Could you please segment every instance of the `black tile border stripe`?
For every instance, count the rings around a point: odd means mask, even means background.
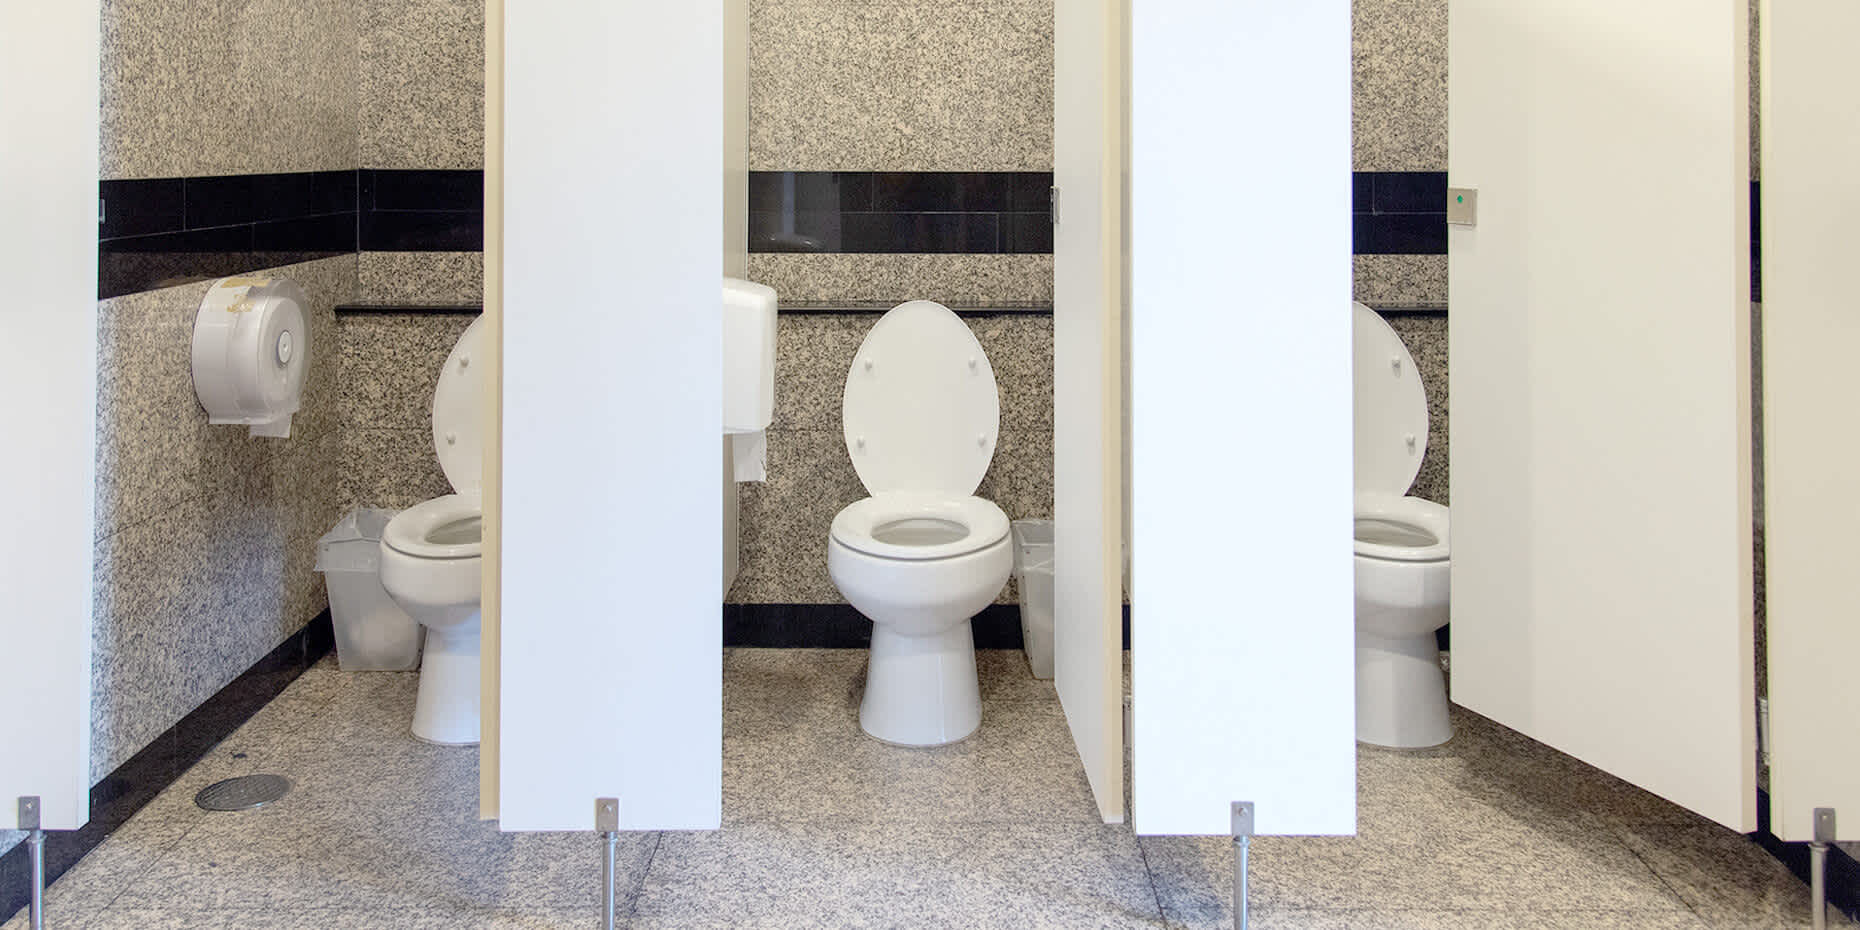
[[[481,251],[483,246],[483,172],[475,169],[417,170],[358,169],[338,171],[100,181],[99,244],[99,299],[358,251]],[[1051,172],[809,172],[757,171],[749,179],[749,250],[756,253],[935,254],[1052,254]],[[1352,181],[1355,254],[1446,254],[1445,172],[1355,172]]]
[[[755,604],[725,603],[722,610],[724,647],[777,648],[869,648],[873,623],[847,604]],[[1024,649],[1018,605],[992,604],[971,619],[975,646],[982,649]],[[1123,605],[1123,648],[1130,649],[1130,607]]]
[[[283,692],[286,687],[333,649],[334,641],[330,613],[326,610],[94,786],[90,795],[90,819],[86,826],[76,831],[47,831],[45,846],[45,879],[50,885],[252,716]],[[23,842],[0,856],[0,915],[11,915],[26,906],[30,898],[29,856]]]
[[[99,299],[362,251],[481,251],[483,242],[483,172],[476,170],[352,170],[101,181],[99,187]]]
[[[99,187],[99,299],[354,252],[357,245],[357,172],[340,171],[101,181]]]

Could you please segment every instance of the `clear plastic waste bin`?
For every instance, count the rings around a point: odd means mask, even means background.
[[[1019,607],[1025,652],[1034,677],[1051,680],[1054,676],[1054,654],[1053,523],[1049,520],[1019,520],[1011,524],[1015,547],[1015,575],[1019,591]]]
[[[365,508],[352,511],[318,541],[316,570],[325,574],[339,666],[344,671],[400,671],[418,668],[423,630],[387,593],[380,581],[380,540],[383,529],[397,511]]]

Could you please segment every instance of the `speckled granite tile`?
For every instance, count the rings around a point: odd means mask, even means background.
[[[1090,824],[975,826],[757,825],[709,833],[666,833],[639,894],[631,925],[637,928],[665,927],[930,926],[958,928],[1011,927],[1158,927],[1161,919],[1136,843],[1126,829]]]
[[[841,426],[841,405],[848,373],[858,348],[878,317],[858,314],[782,314],[778,318],[775,409],[772,427],[778,430],[839,430]]]
[[[824,254],[752,253],[747,261],[749,278],[773,288],[783,301],[901,301],[924,298],[950,304],[983,305],[994,303],[1017,304],[1052,301],[1052,255],[934,254]]]
[[[1635,824],[1618,827],[1624,840],[1689,907],[1714,926],[1745,928],[1749,930],[1779,930],[1809,926],[1811,915],[1809,887],[1749,838],[1716,824],[1676,825]],[[1850,927],[1854,925],[1836,910],[1829,910],[1829,926]]]
[[[1753,181],[1761,179],[1761,31],[1760,0],[1750,0],[1748,11],[1748,71],[1750,154],[1750,176]]]
[[[404,908],[361,909],[340,905],[327,905],[279,911],[270,908],[198,910],[179,907],[151,908],[131,907],[113,908],[97,913],[77,930],[326,930],[375,930],[392,927],[396,930],[446,930],[467,926],[477,930],[557,930],[598,927],[598,917],[587,907],[569,908],[549,907],[495,908],[473,907],[442,901]]]
[[[1449,828],[1430,834],[1377,840],[1366,837],[1259,837],[1253,842],[1250,869],[1251,900],[1263,909],[1344,909],[1369,905],[1391,909],[1479,909],[1501,902],[1519,910],[1566,907],[1573,901],[1598,909],[1686,913],[1685,907],[1639,859],[1604,830],[1573,824],[1514,837],[1472,828]],[[1228,906],[1233,846],[1226,837],[1142,837],[1141,842],[1164,909],[1185,924],[1196,925],[1219,917]]]
[[[431,429],[424,428],[367,429],[358,427],[343,430],[339,495],[345,505],[400,509],[453,492],[436,458]]]
[[[1000,397],[1002,429],[1007,430],[1050,433],[1053,427],[1054,403],[1053,317],[1042,315],[976,317],[966,319],[982,347],[994,371]]]
[[[1454,739],[1434,749],[1401,752],[1358,746],[1359,830],[1371,835],[1426,831],[1434,822],[1480,824],[1587,822],[1697,826],[1706,822],[1696,814],[1456,705],[1451,710]]]
[[[980,805],[978,817],[992,822],[1045,823],[1069,822],[1098,824],[1102,820],[1061,706],[1056,698],[1042,702],[989,701],[985,696],[982,724],[973,741],[981,762]]]
[[[804,716],[798,725],[782,728],[728,727],[723,746],[724,785],[723,804],[725,829],[765,822],[928,824],[987,820],[980,751],[974,739],[947,746],[925,749],[900,748],[873,740],[859,728],[857,699],[849,706],[836,702]],[[726,723],[736,723],[726,712]]]
[[[114,907],[160,909],[184,900],[200,910],[429,908],[437,904],[466,908],[527,906],[561,908],[598,906],[599,844],[586,833],[501,833],[494,823],[380,810],[381,805],[321,808],[298,805],[289,797],[259,810],[205,818],[172,850],[119,895]],[[619,848],[620,882],[628,888],[643,871],[657,837],[652,833],[621,833]],[[424,786],[404,784],[406,792],[424,791]]]
[[[1397,314],[1387,317],[1414,358],[1426,393],[1429,419],[1428,444],[1420,469],[1410,494],[1443,504],[1450,504],[1449,436],[1450,417],[1448,320],[1443,317]]]
[[[1045,430],[1005,430],[999,435],[995,452],[989,470],[976,491],[976,495],[995,502],[1011,520],[1034,518],[1050,519],[1053,515],[1053,436],[1049,427]]]
[[[843,598],[827,576],[826,545],[833,516],[845,506],[867,495],[845,452],[844,436],[836,430],[775,430],[768,433],[768,482],[739,484],[741,515],[741,570],[729,600],[736,603],[844,603]]]
[[[1449,301],[1449,264],[1447,255],[1354,255],[1353,260],[1353,279],[1354,299],[1375,308],[1446,309]]]
[[[485,17],[483,0],[420,0],[399,3],[361,2],[360,59],[360,167],[371,169],[472,169],[484,167],[484,61]]]
[[[239,3],[176,3],[159,0],[107,0],[102,11],[102,178],[114,179],[353,169],[358,166],[357,133],[358,16],[354,0],[255,0]]]
[[[483,252],[375,252],[359,253],[359,299],[372,303],[405,303],[419,305],[466,303],[483,303]]]
[[[344,314],[337,323],[337,346],[340,383],[338,406],[341,421],[346,429],[431,429],[433,395],[446,358],[475,316],[443,314],[368,314]]]
[[[749,163],[751,170],[1051,170],[1053,148],[1053,25],[1051,1],[836,4],[758,0],[749,4]]]
[[[1360,171],[1446,170],[1447,164],[1447,134],[1448,0],[1356,0],[1353,11],[1353,117],[1354,169]]]
[[[110,833],[107,841],[91,851],[46,889],[45,904],[48,925],[59,928],[88,926],[95,914],[113,901],[122,889],[150,868],[181,839],[193,823],[192,818],[152,814],[144,810]],[[23,910],[11,920],[0,919],[0,930],[27,930],[26,914]]]
[[[212,567],[203,555],[208,547],[204,501],[198,498],[171,507],[97,543],[94,573],[92,764],[93,781],[113,770],[193,708],[192,667],[205,664],[217,651],[205,614]]]
[[[823,726],[823,719],[838,728],[847,716],[856,714],[862,696],[868,649],[765,648],[725,648],[723,663],[723,699],[726,741],[742,734],[757,739],[777,733]]]
[[[1057,706],[1058,699],[1054,682],[1033,677],[1024,651],[1019,649],[981,649],[976,651],[979,683],[983,701],[987,704],[1002,702],[1023,702],[1046,703]]]
[[[1275,909],[1250,908],[1248,925],[1256,930],[1712,930],[1688,911],[1560,910],[1389,910],[1367,906],[1344,910]],[[1207,914],[1206,919],[1183,920],[1171,913],[1169,926],[1186,930],[1231,930],[1232,920]]]
[[[289,277],[300,285],[311,302],[306,311],[313,349],[300,411],[294,416],[289,439],[254,438],[242,427],[209,425],[193,391],[190,355],[194,317],[208,286],[205,282],[104,300],[99,308],[98,480],[96,534],[100,538],[204,491],[213,475],[250,472],[269,460],[335,432],[336,351],[333,305],[352,298],[355,284],[355,256],[342,256],[260,272]]]

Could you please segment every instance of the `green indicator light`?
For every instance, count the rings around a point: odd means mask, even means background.
[[[1456,202],[1463,204],[1464,203],[1464,199],[1463,195],[1456,197]]]

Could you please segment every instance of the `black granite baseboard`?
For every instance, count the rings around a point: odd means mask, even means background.
[[[724,604],[722,615],[725,647],[798,648],[869,648],[873,623],[848,604]],[[1024,649],[1018,605],[991,604],[972,619],[975,647],[983,649]],[[1123,607],[1122,631],[1123,649],[1130,647],[1130,610],[1127,604]]]
[[[334,644],[330,613],[325,611],[90,789],[90,821],[78,831],[47,831],[45,845],[45,878],[48,884],[56,880],[210,751],[330,651]],[[0,857],[0,916],[11,915],[28,904],[31,894],[29,853],[23,842]]]

